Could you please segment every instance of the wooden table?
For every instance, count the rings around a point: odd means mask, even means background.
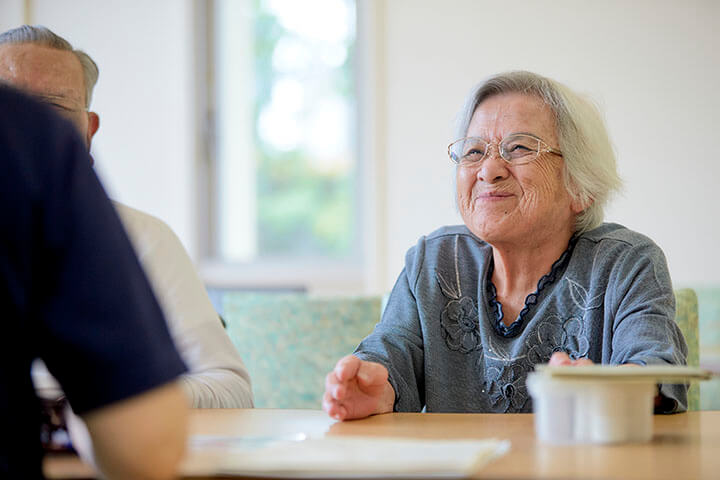
[[[554,446],[541,444],[535,440],[532,414],[430,414],[400,413],[380,415],[357,421],[335,423],[321,411],[299,410],[193,410],[191,417],[191,433],[205,435],[281,435],[298,433],[336,435],[391,436],[449,439],[492,437],[511,440],[511,452],[489,464],[478,474],[478,478],[503,479],[674,479],[720,479],[720,411],[709,411],[654,417],[654,437],[651,443],[602,446],[598,445]],[[91,472],[75,458],[63,460],[54,458],[46,462],[46,474],[52,478],[93,478]],[[186,459],[189,466],[212,465],[212,455],[196,455]]]

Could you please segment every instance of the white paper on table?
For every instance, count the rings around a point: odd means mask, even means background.
[[[196,436],[191,439],[190,452],[212,453],[212,460],[195,464],[187,463],[183,473],[221,474],[292,478],[371,478],[375,477],[420,478],[464,478],[481,469],[486,463],[510,450],[510,442],[494,439],[470,440],[441,440],[392,437],[350,437],[332,436],[303,439],[299,436],[274,441],[269,437],[218,437]]]

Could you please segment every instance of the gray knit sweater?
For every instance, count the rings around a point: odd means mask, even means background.
[[[537,291],[527,297],[525,307],[515,322],[507,328],[502,321],[502,307],[495,299],[495,289],[490,280],[493,268],[492,249],[463,226],[444,227],[421,239],[407,253],[405,266],[394,287],[381,321],[355,351],[358,357],[386,365],[396,396],[395,411],[462,412],[530,412],[532,402],[525,384],[527,374],[539,363],[546,363],[554,351],[565,351],[573,358],[586,357],[601,364],[686,364],[687,345],[674,320],[675,306],[673,289],[663,253],[649,238],[616,224],[604,224],[598,228],[573,238],[567,250],[538,284]],[[665,412],[686,410],[687,394],[685,385],[662,385]]]

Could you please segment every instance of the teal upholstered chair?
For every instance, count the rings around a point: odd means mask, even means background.
[[[302,294],[288,294],[228,292],[223,295],[223,316],[227,323],[227,330],[235,346],[239,350],[251,376],[256,408],[293,408],[320,409],[326,374],[332,369],[339,358],[352,352],[361,340],[371,332],[380,318],[381,297],[341,297],[315,298]]]
[[[370,333],[380,318],[382,301],[380,297],[342,297],[314,298],[302,293],[290,294],[227,292],[222,297],[223,314],[229,335],[242,356],[251,375],[256,408],[320,408],[324,385],[324,378],[339,358],[352,352],[360,341]],[[695,292],[689,288],[675,291],[677,309],[676,320],[686,339],[689,348],[688,365],[699,366],[698,313],[698,301]],[[699,409],[699,385],[693,384],[689,391],[689,410]]]
[[[686,340],[688,347],[688,356],[687,361],[689,366],[699,366],[699,354],[698,299],[696,293],[691,289],[681,289],[675,291],[676,303],[676,322],[681,330]],[[693,383],[688,392],[688,410],[698,410],[700,406],[700,387],[697,383]]]
[[[703,287],[695,289],[698,298],[700,359],[701,366],[720,373],[720,287]],[[720,410],[720,377],[715,377],[709,381],[701,382],[700,387],[700,409],[705,410]]]

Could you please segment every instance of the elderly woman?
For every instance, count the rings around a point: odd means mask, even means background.
[[[532,408],[525,381],[537,363],[568,364],[598,363],[620,365],[685,364],[688,347],[674,321],[674,296],[664,254],[649,238],[616,224],[602,223],[604,204],[619,184],[613,151],[601,117],[592,104],[556,81],[526,72],[513,72],[492,77],[473,91],[460,118],[459,139],[449,146],[449,156],[456,164],[457,203],[465,225],[442,228],[422,238],[407,252],[405,267],[395,284],[382,320],[351,356],[344,357],[327,376],[323,407],[330,416],[342,420],[393,411],[466,412],[529,412]],[[670,413],[686,409],[686,388],[681,385],[662,385],[655,407]]]

